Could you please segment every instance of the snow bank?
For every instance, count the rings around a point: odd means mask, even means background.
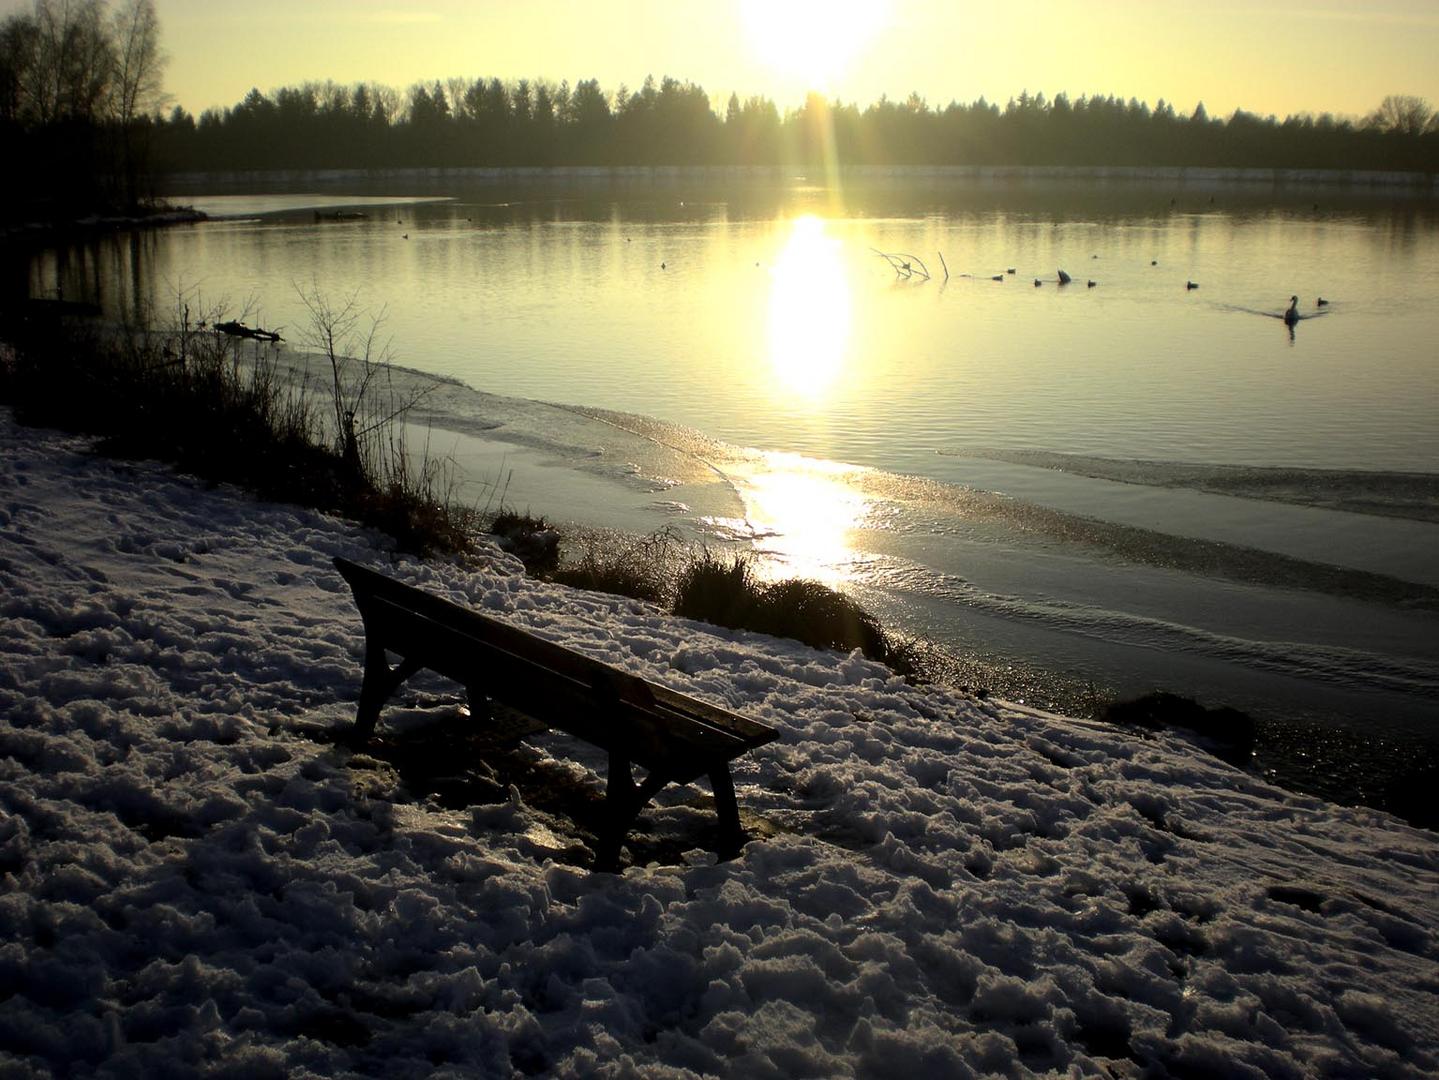
[[[1342,809],[1266,786],[1169,736],[1140,740],[1083,723],[902,683],[873,663],[673,619],[638,603],[533,583],[502,553],[477,572],[389,558],[379,538],[315,514],[204,488],[157,467],[88,458],[83,441],[17,427],[0,414],[0,1073],[126,1076],[975,1076],[1423,1076],[1439,1069],[1439,847],[1434,836],[1367,809]],[[349,723],[360,678],[361,627],[331,556],[384,565],[409,582],[494,611],[588,654],[779,726],[783,738],[735,763],[740,806],[758,838],[729,864],[704,853],[705,799],[674,790],[642,820],[683,854],[612,876],[584,871],[586,828],[512,793],[510,799],[460,810],[410,796],[383,762],[315,737]],[[456,713],[448,685],[433,679],[388,715],[413,725]],[[552,780],[598,787],[573,761],[584,749],[539,741],[530,763]]]

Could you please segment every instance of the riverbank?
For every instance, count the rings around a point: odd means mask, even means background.
[[[6,879],[7,958],[0,968],[0,1063],[16,1072],[151,1075],[182,1060],[189,1075],[320,1073],[419,1076],[440,1068],[496,1075],[580,1076],[620,1067],[655,1075],[875,1075],[901,1064],[917,1075],[1076,1071],[1088,1075],[1212,1070],[1419,1077],[1439,1067],[1432,1011],[1439,863],[1434,837],[1382,814],[1293,795],[1223,764],[1172,733],[1134,735],[938,688],[911,688],[871,662],[664,616],[645,604],[532,582],[498,549],[472,568],[394,557],[383,537],[311,512],[188,481],[154,465],[93,457],[88,440],[15,427],[0,409],[0,864]],[[447,749],[443,786],[424,788],[384,743],[358,754],[332,741],[351,721],[364,653],[360,620],[330,558],[359,559],[461,603],[475,604],[567,646],[777,726],[782,739],[736,762],[736,791],[751,841],[736,861],[718,864],[703,850],[707,797],[680,790],[643,815],[624,874],[592,874],[587,812],[603,783],[542,739],[501,755]],[[427,680],[385,713],[390,732],[467,726],[450,685]]]
[[[1282,710],[1241,715],[1249,740],[1240,756],[1227,759],[1250,774],[1293,791],[1347,806],[1365,806],[1390,812],[1416,826],[1439,830],[1439,810],[1430,796],[1439,776],[1439,737],[1426,733],[1318,724]],[[1067,716],[1101,720],[1112,715],[1122,725],[1123,705],[1151,696],[1168,697],[1172,688],[1162,683],[1149,687],[1144,697],[1053,667],[979,648],[962,649],[941,641],[907,637],[903,611],[885,603],[871,591],[865,599],[891,636],[907,641],[906,653],[920,680],[995,700]],[[560,526],[559,555],[561,561],[583,559],[590,550],[631,551],[645,549],[668,557],[673,562],[650,576],[673,580],[694,557],[682,544],[655,544],[654,537],[588,529],[582,522],[567,522]],[[1153,713],[1156,727],[1192,727],[1193,713],[1228,709],[1225,699],[1198,701],[1181,697]],[[1202,742],[1213,753],[1234,744]]]
[[[34,246],[64,241],[70,242],[105,233],[199,223],[208,219],[207,214],[190,207],[175,207],[162,204],[150,212],[122,214],[90,213],[71,217],[65,216],[6,223],[0,223],[0,242]]]
[[[381,372],[386,402],[407,401],[403,423],[380,444],[422,447],[423,463],[374,459],[364,477],[353,479],[330,446],[313,444],[322,425],[313,404],[290,416],[309,390],[327,385],[329,365],[324,357],[266,346],[244,355],[209,331],[163,345],[163,336],[148,343],[148,367],[94,357],[72,376],[46,335],[63,329],[58,323],[35,339],[41,353],[25,367],[42,381],[24,392],[22,406],[39,419],[105,435],[111,453],[172,458],[211,482],[230,481],[267,495],[387,527],[407,551],[468,550],[485,515],[474,508],[482,501],[493,512],[518,504],[556,521],[564,538],[545,566],[545,575],[625,592],[605,566],[621,561],[656,586],[642,596],[667,608],[675,600],[680,579],[717,550],[748,558],[762,579],[795,577],[755,534],[739,492],[719,484],[734,506],[707,516],[694,511],[715,498],[677,485],[688,467],[692,483],[715,485],[705,462],[719,459],[711,450],[666,451],[664,436],[617,446],[601,444],[575,460],[565,447],[593,446],[594,430],[563,431],[555,418],[602,419],[600,432],[642,431],[646,418],[609,416],[484,395],[456,383],[437,383],[419,371],[390,367]],[[1424,796],[1439,769],[1439,744],[1431,733],[1321,725],[1281,710],[1260,710],[1247,719],[1242,748],[1229,743],[1230,761],[1279,785],[1345,805],[1360,804],[1392,812],[1422,827],[1439,827],[1439,816]],[[1038,659],[1007,655],[991,641],[917,634],[910,613],[885,590],[870,588],[855,592],[882,648],[865,650],[903,673],[968,693],[1075,717],[1106,717],[1117,702],[1148,693],[1184,691],[1176,682],[1115,686]],[[616,501],[615,483],[651,492],[658,474],[670,508],[686,507],[677,522],[728,521],[732,539],[664,524],[651,534],[631,531],[643,518]],[[782,632],[820,644],[853,636],[814,605],[803,625]],[[177,350],[193,354],[181,384],[164,357]],[[1151,718],[1159,726],[1194,724],[1173,707]],[[465,417],[488,436],[478,448],[460,435]],[[736,609],[745,599],[726,586],[715,611]],[[510,461],[504,481],[479,469],[497,458]],[[71,379],[98,391],[88,398],[65,391]],[[592,516],[601,505],[618,514],[608,525]],[[129,418],[146,411],[152,424],[135,430]],[[1213,709],[1233,703],[1220,696],[1199,703]],[[266,417],[286,417],[280,429],[270,431]],[[625,460],[595,469],[618,450]],[[668,456],[647,460],[643,452],[657,448]],[[169,433],[158,441],[145,441],[156,429]],[[426,509],[441,502],[447,508],[438,516]],[[422,479],[397,481],[417,468]],[[454,448],[431,456],[453,436]],[[701,616],[725,623],[723,613]]]

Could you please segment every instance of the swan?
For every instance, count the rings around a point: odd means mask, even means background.
[[[1298,301],[1297,295],[1291,297],[1290,305],[1283,315],[1283,319],[1286,324],[1292,326],[1299,321],[1300,316],[1297,309]]]

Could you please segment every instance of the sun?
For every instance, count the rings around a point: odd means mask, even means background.
[[[828,90],[841,77],[887,19],[887,0],[740,0],[741,14],[749,44],[759,58],[781,76],[804,81],[807,89]]]

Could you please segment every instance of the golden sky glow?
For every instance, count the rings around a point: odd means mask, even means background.
[[[778,77],[801,80],[805,85],[826,91],[839,88],[853,61],[873,47],[876,32],[888,22],[889,0],[790,0],[776,4],[773,0],[739,0],[739,10],[747,45],[752,55]]]
[[[1023,91],[1117,94],[1152,102],[1162,97],[1188,112],[1201,99],[1215,116],[1240,107],[1264,115],[1313,111],[1355,116],[1372,110],[1387,93],[1419,94],[1439,103],[1439,3],[1434,0],[1053,0],[874,0],[860,5],[844,0],[638,0],[609,4],[593,0],[244,0],[157,0],[165,43],[172,56],[166,82],[175,99],[191,111],[234,104],[248,91],[314,80],[374,80],[404,88],[415,81],[458,76],[597,78],[607,90],[667,74],[702,84],[721,105],[730,92],[771,96],[782,108],[795,106],[814,83],[843,100],[867,104],[883,94],[902,99],[915,90],[933,105],[985,96],[1000,104]],[[0,13],[28,9],[30,0],[0,0]]]

